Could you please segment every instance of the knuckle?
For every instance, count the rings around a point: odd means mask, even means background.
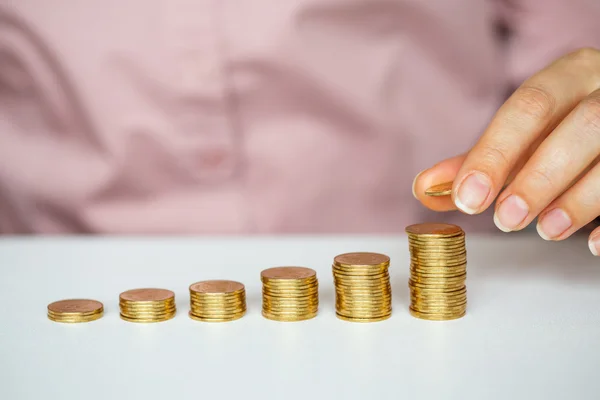
[[[483,163],[494,169],[501,168],[508,168],[511,164],[510,158],[509,158],[507,150],[499,146],[485,145],[481,150],[481,158]]]
[[[576,50],[568,54],[564,59],[569,65],[571,67],[575,67],[581,70],[581,74],[591,79],[596,87],[600,87],[600,50],[590,47],[584,47]]]
[[[571,60],[585,64],[596,64],[600,62],[600,50],[590,47],[584,47],[576,50],[568,54],[567,57]]]
[[[556,100],[554,96],[546,90],[536,86],[523,86],[515,92],[514,105],[517,113],[532,119],[539,120],[544,120],[549,118],[553,114],[556,107]]]
[[[581,117],[584,130],[587,134],[600,137],[600,91],[598,96],[592,96],[583,101],[581,108]]]
[[[530,171],[528,179],[533,187],[537,189],[552,190],[555,185],[553,177],[549,170],[545,168],[541,167],[537,167]]]

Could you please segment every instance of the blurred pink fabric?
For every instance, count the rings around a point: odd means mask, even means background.
[[[87,0],[0,0],[0,231],[4,233],[224,233],[401,233],[407,224],[429,220],[455,221],[472,230],[492,229],[490,215],[466,218],[458,213],[435,214],[424,209],[411,195],[412,177],[441,159],[464,152],[472,145],[510,89],[554,59],[580,46],[600,47],[600,0],[426,0]],[[513,31],[508,40],[501,39],[495,26],[501,20]]]

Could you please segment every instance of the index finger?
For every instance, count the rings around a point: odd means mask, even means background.
[[[598,64],[598,56],[596,50],[584,49],[567,55],[553,63],[523,83],[500,108],[479,140],[469,153],[457,175],[454,185],[453,196],[456,207],[468,214],[480,213],[487,209],[498,195],[512,170],[521,158],[540,137],[547,136],[552,130],[573,108],[577,104],[597,87],[600,77],[593,67]]]

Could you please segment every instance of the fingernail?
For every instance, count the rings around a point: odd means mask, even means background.
[[[523,199],[516,195],[511,195],[503,201],[497,210],[494,216],[494,222],[499,229],[505,232],[510,232],[519,226],[526,218],[529,212],[529,208],[527,204]]]
[[[595,237],[590,238],[589,242],[589,246],[591,253],[595,256],[599,256],[600,252],[600,235],[598,235],[594,238]]]
[[[538,221],[537,228],[538,234],[545,240],[550,240],[559,236],[572,226],[572,221],[566,212],[560,208],[556,208],[547,213]]]
[[[412,184],[412,193],[416,200],[417,199],[418,199],[415,188],[416,187],[416,183],[418,179],[423,172],[425,172],[425,170],[424,170],[420,172],[415,176],[415,177]]]
[[[475,214],[483,205],[491,190],[491,181],[485,174],[478,172],[473,172],[461,183],[458,189],[455,204],[459,209],[468,214]]]

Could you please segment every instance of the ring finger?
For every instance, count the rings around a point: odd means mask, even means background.
[[[600,215],[600,163],[597,163],[586,175],[556,200],[542,212],[538,220],[537,229],[541,237],[547,240],[560,240],[565,239]]]
[[[576,107],[545,140],[517,175],[514,180],[498,198],[494,220],[499,228],[504,231],[509,231],[521,229],[527,225],[556,198],[562,194],[574,181],[600,154],[600,90],[596,90]],[[593,188],[595,183],[587,182]]]

